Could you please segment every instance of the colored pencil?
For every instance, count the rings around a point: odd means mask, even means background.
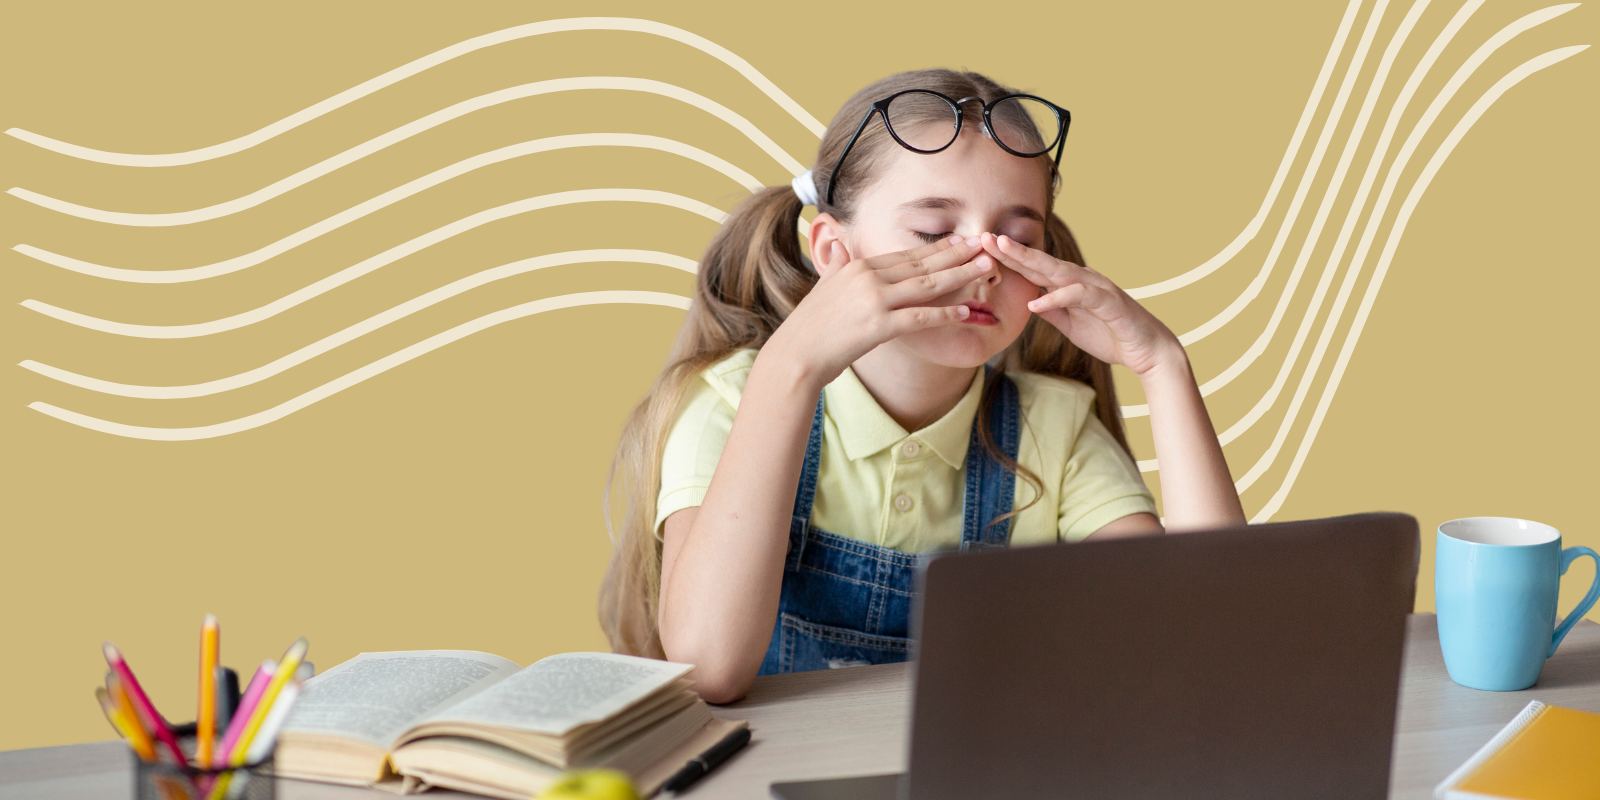
[[[185,767],[189,767],[189,761],[179,746],[171,730],[150,701],[120,653],[112,643],[106,641],[103,646],[103,652],[108,663],[117,674],[118,678],[138,712],[144,716],[143,722],[149,726],[155,736],[169,751],[178,765]]]
[[[206,796],[206,800],[220,800],[228,795],[235,773],[233,770],[228,770],[221,773],[211,787],[209,792]]]
[[[233,746],[228,763],[235,767],[243,765],[246,754],[261,727],[268,712],[285,684],[293,678],[308,648],[308,641],[302,636],[287,650],[261,699],[249,715],[249,719],[238,740]]]
[[[164,797],[168,800],[191,800],[192,796],[184,785],[173,776],[161,774],[154,774],[150,776]]]
[[[142,728],[135,732],[134,727],[137,723],[127,719],[104,687],[95,687],[95,696],[108,720],[121,736],[126,740],[142,761],[149,763],[155,761],[155,751],[148,737],[142,735]]]
[[[140,721],[131,700],[113,671],[107,675],[107,688],[114,706],[127,724],[130,743],[143,758],[148,752],[148,760],[155,761],[155,745],[148,732]]]
[[[276,671],[277,663],[270,658],[261,663],[248,685],[236,710],[220,745],[214,752],[212,766],[216,768],[227,767],[229,756],[242,733],[251,713],[262,697]]]
[[[201,647],[199,702],[197,720],[197,746],[196,759],[202,765],[212,763],[216,732],[216,700],[215,675],[219,654],[219,640],[220,634],[216,617],[208,613],[203,620]]]
[[[283,725],[300,694],[303,681],[296,679],[284,686],[264,720],[260,730],[246,752],[244,763],[254,764],[260,762],[270,754]]]

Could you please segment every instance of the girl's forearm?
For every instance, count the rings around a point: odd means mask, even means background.
[[[1164,511],[1164,527],[1169,531],[1183,531],[1244,524],[1246,519],[1233,481],[1185,351],[1175,341],[1172,352],[1140,376],[1150,411],[1150,421],[1159,468]]]
[[[710,699],[730,700],[743,695],[759,669],[776,618],[794,500],[820,383],[774,349],[763,348],[750,371],[731,430],[705,497],[679,550],[672,561],[670,574],[663,574],[660,626],[663,644],[669,659],[695,663],[701,692]]]

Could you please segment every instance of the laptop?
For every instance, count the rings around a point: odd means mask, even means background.
[[[916,641],[907,773],[772,784],[772,794],[781,800],[972,800],[976,798],[1282,798],[1344,800],[1387,798],[1407,614],[1413,610],[1420,546],[1418,521],[1406,514],[1378,512],[1160,536],[1017,548],[933,558],[923,572],[913,619]]]

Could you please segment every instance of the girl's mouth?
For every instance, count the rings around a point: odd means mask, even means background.
[[[969,316],[962,323],[992,326],[999,323],[990,305],[981,301],[969,301],[961,304],[969,308]]]

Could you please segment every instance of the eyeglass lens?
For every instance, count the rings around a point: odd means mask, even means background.
[[[957,111],[942,97],[928,92],[912,91],[897,96],[889,104],[887,114],[889,127],[898,138],[915,150],[936,151],[952,143],[957,133]],[[1018,153],[1032,156],[1048,151],[1059,133],[1059,123],[1055,112],[1046,104],[1028,98],[1012,97],[999,102],[990,113],[995,134],[1005,146]]]

